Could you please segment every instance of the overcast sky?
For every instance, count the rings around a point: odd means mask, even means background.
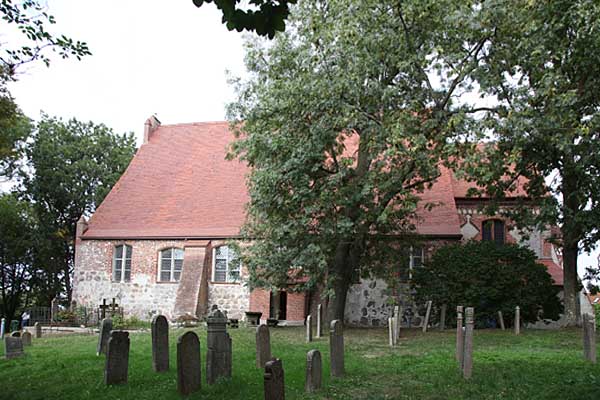
[[[93,55],[82,60],[54,58],[49,69],[42,65],[28,66],[9,89],[26,115],[37,120],[42,110],[50,115],[104,123],[118,132],[135,132],[139,144],[143,135],[143,123],[150,115],[156,114],[163,124],[223,120],[225,116],[224,104],[233,99],[233,92],[227,83],[227,69],[236,77],[244,74],[242,33],[228,31],[221,23],[221,14],[212,3],[196,9],[191,0],[165,1],[154,0],[100,1],[48,0],[49,12],[56,17],[55,31],[88,43]],[[596,265],[597,250],[595,255],[581,255],[579,263],[580,273],[587,265]]]

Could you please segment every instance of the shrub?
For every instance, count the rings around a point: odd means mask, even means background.
[[[454,318],[454,310],[457,305],[471,306],[475,308],[475,315],[479,325],[486,325],[489,320],[496,320],[498,311],[502,311],[506,323],[510,325],[513,320],[515,306],[520,306],[522,321],[527,322],[535,322],[539,318],[558,319],[562,306],[558,296],[560,288],[554,285],[551,277],[548,273],[545,266],[537,263],[535,254],[528,249],[511,244],[497,245],[492,242],[479,242],[474,241],[464,244],[449,245],[439,249],[423,267],[414,271],[412,284],[416,292],[417,301],[422,302],[432,300],[436,305],[447,304],[450,310],[448,314]]]

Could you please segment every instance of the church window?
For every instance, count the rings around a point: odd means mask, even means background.
[[[113,254],[113,281],[118,282],[129,282],[131,278],[131,265],[132,247],[128,245],[119,245],[115,246]]]
[[[159,281],[164,282],[178,282],[180,279],[183,267],[184,253],[184,249],[174,248],[169,248],[161,251],[160,254],[160,262]]]
[[[482,223],[482,241],[493,241],[497,244],[501,245],[505,243],[505,225],[502,220],[494,219],[490,219],[492,220],[487,220]]]
[[[402,263],[400,267],[399,275],[400,281],[405,283],[412,279],[412,273],[415,268],[419,268],[423,266],[424,252],[422,247],[415,246],[411,246],[403,249],[404,256],[402,259]]]
[[[224,245],[213,249],[213,282],[237,282],[240,278],[241,263],[235,251],[231,247]]]

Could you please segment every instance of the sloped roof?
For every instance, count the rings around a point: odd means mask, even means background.
[[[537,262],[546,266],[549,274],[553,278],[555,285],[563,286],[563,270],[561,266],[557,264],[551,259],[538,259]]]
[[[137,152],[126,171],[93,215],[82,239],[166,238],[224,238],[237,236],[245,218],[245,205],[249,199],[244,180],[249,168],[241,162],[225,160],[228,145],[233,139],[226,122],[211,122],[159,126]],[[422,199],[418,209],[417,234],[436,236],[460,235],[460,226],[454,198],[454,176],[449,170],[442,168],[442,175],[432,187],[420,195]],[[424,209],[426,203],[434,203],[438,205],[430,210]]]

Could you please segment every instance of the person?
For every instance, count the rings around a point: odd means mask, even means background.
[[[24,311],[22,315],[22,329],[29,325],[30,315],[28,312],[29,311]]]

